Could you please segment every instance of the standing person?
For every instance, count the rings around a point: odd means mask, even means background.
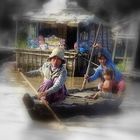
[[[118,93],[118,95],[125,91],[125,82],[122,74],[116,67],[112,60],[111,55],[107,49],[108,48],[104,48],[99,44],[95,44],[97,45],[93,46],[99,48],[98,56],[98,60],[100,64],[95,71],[96,72],[92,75],[91,76],[85,75],[85,79],[89,82],[96,80],[98,78],[102,79],[101,80],[101,81],[98,85],[99,91],[101,88],[101,86],[104,80],[103,76],[103,72],[108,68],[112,70],[113,72],[113,79],[116,86],[116,93]]]
[[[77,40],[74,44],[74,49],[77,53],[78,51],[78,45]]]
[[[27,73],[28,76],[32,76],[36,75],[41,74],[44,76],[44,80],[42,84],[40,86],[38,90],[38,97],[41,101],[41,99],[45,99],[47,102],[51,104],[51,103],[56,102],[62,100],[64,100],[67,94],[67,90],[65,86],[65,82],[67,77],[67,71],[64,65],[65,64],[64,53],[64,49],[58,47],[54,49],[53,50],[48,59],[51,62],[48,62],[44,63],[42,67],[37,70],[35,70],[28,72]]]
[[[39,35],[38,40],[38,45],[39,45],[38,49],[44,50],[48,49],[48,47],[46,43],[45,42],[45,38],[41,35]]]

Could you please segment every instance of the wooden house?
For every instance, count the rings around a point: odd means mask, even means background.
[[[21,55],[25,50],[29,49],[30,50],[25,53],[32,51],[40,53],[41,50],[37,49],[36,50],[37,46],[36,40],[40,34],[44,37],[49,49],[43,50],[44,54],[46,50],[48,54],[54,47],[58,46],[63,47],[64,47],[67,60],[70,58],[70,62],[68,60],[66,66],[70,65],[71,68],[67,67],[68,71],[72,71],[70,75],[71,76],[82,76],[85,74],[88,63],[88,60],[90,55],[90,51],[96,35],[99,23],[101,23],[101,28],[98,37],[97,43],[101,43],[104,47],[108,47],[109,50],[112,51],[112,36],[110,26],[102,20],[98,18],[94,15],[76,5],[69,4],[66,9],[61,10],[57,13],[47,13],[43,10],[36,12],[32,12],[28,13],[19,20],[18,19],[17,26],[17,52],[17,56]],[[77,43],[77,48],[74,47],[75,43]],[[20,65],[18,60],[19,56],[17,60],[18,65]],[[85,52],[82,50],[86,49],[87,51]],[[95,65],[93,65],[94,69]],[[94,62],[94,57],[93,60]]]

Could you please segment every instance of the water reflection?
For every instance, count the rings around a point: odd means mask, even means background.
[[[132,139],[137,140],[140,136],[139,132],[140,128],[140,123],[139,119],[140,113],[140,101],[139,103],[140,95],[139,93],[140,89],[139,82],[135,81],[127,81],[127,92],[126,90],[127,95],[120,107],[120,108],[116,113],[98,114],[91,116],[76,116],[62,120],[65,127],[60,127],[57,122],[41,122],[32,120],[28,114],[22,102],[22,97],[25,92],[32,92],[30,88],[28,88],[27,84],[18,73],[14,72],[13,63],[9,62],[1,65],[0,70],[0,124],[0,136],[2,140],[10,140],[11,138],[15,140],[22,140],[29,139],[38,140],[43,139],[41,140],[52,139],[71,140],[75,138],[77,140],[81,140],[94,139],[98,140],[107,139],[125,139],[130,140]],[[81,87],[82,78],[76,79],[69,78],[67,82],[68,87],[72,88],[75,87]],[[41,78],[35,79],[37,78],[31,79],[35,87],[37,87],[39,83],[42,79]]]

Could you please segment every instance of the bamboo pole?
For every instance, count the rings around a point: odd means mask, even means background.
[[[51,108],[47,102],[43,99],[41,99],[42,103],[47,107],[50,112],[57,121],[62,124],[62,122],[58,117],[56,114]],[[37,90],[32,86],[32,85],[29,81],[24,75],[21,71],[20,74],[23,78],[28,84],[32,89],[37,96],[38,94]]]
[[[92,47],[92,51],[91,52],[89,61],[88,66],[86,71],[86,75],[90,74],[89,73],[89,71],[90,67],[93,54],[94,50],[94,47],[96,44],[99,33],[101,25],[101,22],[98,27],[95,39]],[[85,87],[86,83],[86,79],[84,78],[81,90],[83,90]]]
[[[91,64],[95,65],[96,67],[100,66],[95,63],[91,61]],[[89,60],[83,57],[81,58],[87,61],[89,61]]]

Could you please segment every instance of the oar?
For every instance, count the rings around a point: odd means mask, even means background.
[[[86,71],[86,75],[90,74],[89,73],[90,66],[93,54],[94,50],[94,47],[96,44],[99,33],[101,25],[101,22],[98,27],[95,39],[93,44],[92,49],[90,56],[89,63],[88,61],[88,66]],[[81,90],[83,90],[85,87],[86,81],[85,77],[82,84],[82,86]]]
[[[43,103],[48,109],[53,116],[58,122],[62,124],[62,122],[58,117],[56,114],[51,108],[47,102],[43,99],[40,100],[43,102]],[[32,86],[32,85],[29,81],[24,75],[21,71],[20,73],[24,80],[25,80],[35,93],[37,96],[38,94],[37,90]]]

